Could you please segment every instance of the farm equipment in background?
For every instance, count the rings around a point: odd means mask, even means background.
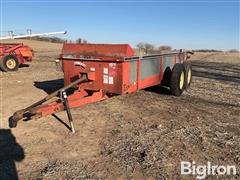
[[[0,43],[0,70],[7,72],[8,71],[17,71],[20,65],[26,62],[32,61],[33,55],[33,51],[29,46],[25,45],[22,43]],[[61,34],[65,34],[68,32],[53,32],[51,33],[47,33],[31,34],[31,33],[24,35],[14,35],[12,34],[9,36],[0,37],[0,40],[12,39],[23,38],[38,36],[45,36]]]
[[[10,43],[12,44],[3,43],[5,44],[0,44],[0,69],[4,71],[14,71],[18,70],[19,65],[20,65],[26,62],[32,61],[33,54],[33,50],[28,46],[23,44],[23,43],[16,44]]]
[[[68,115],[72,130],[74,131],[70,109],[94,102],[107,99],[113,96],[132,93],[138,90],[157,85],[163,84],[170,87],[172,94],[176,96],[180,96],[184,90],[190,86],[192,76],[191,71],[191,64],[187,60],[190,56],[191,52],[181,51],[182,50],[169,53],[146,56],[135,56],[132,48],[126,44],[66,44],[63,45],[62,53],[59,58],[59,63],[61,63],[64,74],[64,87],[47,96],[43,99],[26,108],[16,112],[9,118],[9,127],[16,127],[19,120],[39,118],[53,114],[60,111],[66,110]],[[70,88],[74,89],[74,93],[66,93]],[[54,97],[59,99],[45,103]]]

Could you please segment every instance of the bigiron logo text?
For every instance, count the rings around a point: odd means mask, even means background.
[[[195,161],[190,162],[186,161],[182,161],[181,164],[181,175],[192,175],[196,176],[196,179],[203,179],[207,177],[208,175],[212,175],[212,176],[216,175],[220,176],[221,175],[232,175],[230,176],[236,175],[237,171],[235,166],[233,165],[214,165],[210,162],[206,162],[208,163],[205,165],[197,165]]]

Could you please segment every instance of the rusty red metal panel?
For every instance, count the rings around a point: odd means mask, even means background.
[[[163,76],[164,71],[163,66],[164,61],[168,60],[163,58],[165,54],[155,56],[133,57],[133,50],[129,45],[125,44],[68,44],[64,44],[62,52],[64,54],[73,53],[77,53],[81,57],[71,58],[59,58],[63,60],[64,70],[64,77],[65,85],[69,84],[79,78],[80,73],[86,73],[86,74],[94,72],[93,79],[89,82],[84,83],[79,85],[79,88],[91,91],[98,91],[102,89],[107,93],[118,94],[124,94],[133,92],[137,90],[156,85],[161,83]],[[130,74],[131,64],[133,61],[136,62],[136,68],[134,68],[136,76],[134,81],[131,81],[131,72]],[[107,58],[115,56],[119,57],[120,55],[124,57],[128,57],[119,61],[112,59],[111,61]],[[176,55],[178,54],[171,54],[175,65]],[[82,55],[92,55],[90,58],[81,58]],[[101,57],[104,59],[95,59],[91,57]],[[143,73],[146,72],[142,77],[141,79],[141,73]],[[159,66],[153,66],[158,62]],[[170,54],[166,54],[167,58]],[[143,71],[145,67],[145,71]],[[143,62],[150,62],[146,63]]]
[[[72,54],[88,56],[115,56],[130,57],[134,55],[134,52],[130,45],[126,44],[76,44],[66,43],[63,45],[62,54]]]
[[[128,62],[123,62],[125,57],[133,57],[134,53],[131,47],[127,44],[74,44],[64,43],[62,51],[62,56],[61,60],[63,60],[64,70],[64,79],[65,85],[69,84],[74,81],[75,77],[76,79],[80,73],[86,73],[90,72],[94,70],[96,76],[94,81],[87,83],[81,84],[80,88],[88,90],[97,91],[103,88],[106,92],[118,94],[122,94],[123,85],[122,81],[123,77],[122,78],[123,69],[122,64]],[[66,56],[69,58],[64,58],[64,55],[75,55],[73,56]],[[84,57],[87,56],[87,59],[81,60],[81,57]],[[102,59],[100,61],[95,59]],[[78,58],[80,59],[75,59],[74,57]],[[120,61],[119,57],[122,57]]]
[[[94,72],[95,76],[95,80],[81,84],[78,86],[82,89],[97,91],[101,89],[103,89],[107,92],[112,93],[121,94],[122,84],[122,62],[110,62],[94,61],[88,60],[90,61],[82,61],[68,60],[64,60],[64,81],[65,85],[67,85],[79,78],[79,74],[82,73],[86,73],[88,74]],[[83,66],[76,66],[76,62],[80,62],[85,65]]]

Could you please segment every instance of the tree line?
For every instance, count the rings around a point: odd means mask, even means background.
[[[81,38],[77,38],[75,41],[71,40],[69,40],[57,37],[46,37],[37,36],[33,37],[30,37],[29,39],[41,41],[43,41],[55,43],[72,43],[83,44],[87,44],[90,43],[86,40]]]
[[[150,43],[145,42],[141,42],[136,45],[136,53],[143,55],[155,54],[168,52],[172,51],[172,47],[168,45],[164,45],[156,46]],[[83,44],[87,44],[90,43],[86,40],[80,37],[75,40],[69,40],[57,37],[43,37],[38,36],[34,37],[29,38],[31,39],[41,41],[45,41],[55,43],[72,43]],[[225,51],[213,49],[197,49],[192,51],[197,52],[223,52]],[[240,51],[236,49],[231,49],[226,52],[233,52],[231,53],[238,52]]]
[[[172,47],[168,45],[162,45],[157,47],[152,44],[148,43],[141,42],[137,44],[136,47],[138,48],[138,52],[141,54],[146,54],[144,55],[150,54],[154,54],[168,52],[172,50]]]

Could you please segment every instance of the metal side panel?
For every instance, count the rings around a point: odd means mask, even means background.
[[[142,80],[153,75],[159,74],[160,72],[160,57],[144,57],[146,58],[142,58],[140,64],[140,79]]]
[[[137,61],[131,61],[130,64],[130,82],[131,84],[137,81]]]
[[[176,55],[176,63],[180,63],[179,55]]]
[[[165,71],[167,67],[170,67],[172,69],[174,65],[174,56],[163,56],[163,73]]]

